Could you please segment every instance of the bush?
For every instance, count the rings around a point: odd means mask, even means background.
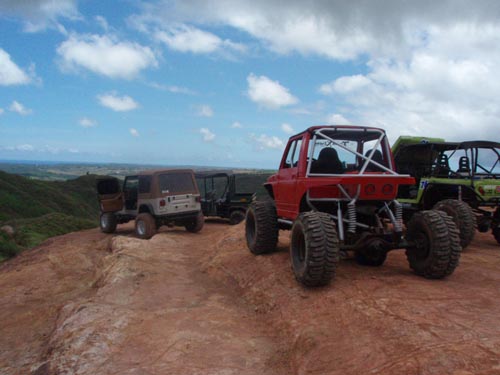
[[[20,250],[19,246],[6,234],[2,232],[1,234],[0,232],[0,260],[2,260],[13,256],[17,254]]]

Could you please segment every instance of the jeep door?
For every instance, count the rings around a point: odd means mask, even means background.
[[[274,189],[275,199],[279,216],[290,218],[297,215],[299,209],[300,197],[298,200],[296,196],[296,189],[299,165],[299,158],[301,154],[302,140],[302,136],[290,140],[287,148],[285,152],[285,157],[283,160],[277,175],[277,182]]]
[[[111,177],[107,178],[102,178],[97,181],[97,189],[98,197],[100,205],[101,212],[115,212],[119,211],[123,209],[123,194],[121,188],[120,181],[116,178]]]

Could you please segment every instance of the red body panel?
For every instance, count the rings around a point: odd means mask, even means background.
[[[346,198],[339,187],[339,184],[350,197],[356,196],[359,190],[358,200],[391,201],[396,198],[399,185],[411,185],[415,183],[414,177],[390,174],[383,172],[366,172],[362,175],[352,172],[334,176],[312,176],[306,177],[307,171],[307,160],[308,146],[312,134],[315,130],[325,128],[324,126],[310,127],[305,131],[290,138],[284,153],[278,173],[270,177],[267,182],[272,188],[278,216],[294,221],[300,212],[300,203],[308,191],[311,198]],[[296,139],[302,139],[299,163],[293,167],[285,167],[285,160],[290,146]],[[376,129],[372,128],[343,126],[338,128],[345,129]],[[392,155],[387,155],[394,166]]]

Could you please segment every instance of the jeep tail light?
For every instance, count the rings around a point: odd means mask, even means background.
[[[382,193],[385,195],[389,195],[393,193],[394,189],[393,185],[389,184],[385,184],[382,189]]]
[[[201,196],[196,196],[195,199],[196,202],[199,203],[201,202]]]
[[[160,203],[160,207],[162,207],[166,206],[166,202],[163,198],[161,201],[160,199],[159,205]]]
[[[375,193],[375,185],[371,184],[367,184],[369,185],[366,185],[364,190],[365,194],[370,195],[376,194]]]
[[[485,195],[485,191],[483,187],[481,185],[478,189],[478,190],[481,195]]]

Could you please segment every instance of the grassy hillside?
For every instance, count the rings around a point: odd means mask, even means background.
[[[98,206],[95,188],[96,175],[86,175],[73,180],[61,181],[45,181],[29,179],[24,177],[0,171],[0,222],[14,219],[38,217],[53,212],[58,212],[73,216],[90,219],[94,219],[98,212]]]
[[[49,237],[96,226],[99,211],[95,187],[96,175],[86,175],[72,180],[62,181],[46,181],[34,180],[0,171],[0,226],[7,225],[14,227],[16,233],[12,239],[3,233],[0,237],[0,256],[8,257],[23,249],[37,245]]]

